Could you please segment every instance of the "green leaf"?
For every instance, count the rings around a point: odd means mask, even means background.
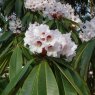
[[[46,23],[51,29],[54,23],[54,20],[47,20]]]
[[[6,3],[6,8],[5,6],[4,13],[5,15],[9,15],[13,8],[15,3],[14,4],[15,0],[9,0],[9,3]]]
[[[62,60],[58,61],[56,60],[58,59],[55,60],[56,62],[57,63],[53,62],[54,63],[58,66],[56,67],[56,71],[58,71],[58,77],[59,76],[60,76],[62,75],[59,75],[60,73],[59,73],[61,70],[61,73],[63,72],[67,75],[68,79],[69,77],[72,83],[72,79],[73,80],[75,84],[80,90],[83,94],[84,95],[90,95],[90,92],[85,81],[83,81],[83,80],[79,75],[69,64],[64,62],[64,60],[62,63]],[[58,68],[59,70],[59,71],[57,70]],[[57,65],[57,64],[58,64],[59,65]],[[72,87],[73,87],[73,86],[72,85]]]
[[[12,50],[11,45],[12,47],[12,41],[6,48],[2,47],[3,49],[3,50],[0,55],[0,74],[2,74],[5,69],[6,66],[8,66],[11,55]]]
[[[75,84],[77,84],[77,85],[81,90],[83,94],[84,95],[90,95],[90,91],[85,81],[81,78],[77,72],[71,71],[69,69],[70,75],[71,75],[73,79]]]
[[[23,46],[22,47],[22,51],[23,57],[24,57],[28,60],[30,60],[32,56],[29,52],[29,50]]]
[[[68,70],[65,69],[60,67],[60,66],[55,63],[56,67],[58,68],[61,73],[66,79],[70,84],[72,87],[72,88],[76,89],[75,90],[79,95],[89,95],[88,91],[86,94],[83,93],[85,93],[84,90],[85,89],[82,89],[79,87],[78,86],[74,81],[73,79],[73,75],[72,77]],[[77,81],[78,81],[78,80],[77,79]],[[82,86],[82,85],[81,84],[81,86]]]
[[[24,68],[23,67],[19,73],[18,71],[18,73],[12,80],[11,82],[10,80],[10,82],[2,93],[1,95],[9,95],[10,93],[16,85],[22,78],[27,71],[30,65],[34,60],[29,61],[27,64],[26,64]]]
[[[22,52],[20,48],[19,47],[18,45],[14,50],[9,63],[9,68],[10,66],[9,71],[9,76],[11,81],[22,68],[22,62],[23,64],[22,57]]]
[[[4,32],[3,34],[0,38],[0,42],[6,41],[12,34],[12,32],[6,31],[8,32]]]
[[[65,94],[63,95],[77,95],[77,92],[75,90],[68,81],[61,73],[61,76],[63,83]],[[60,84],[60,86],[61,86],[61,85]]]
[[[60,21],[55,20],[56,25],[58,30],[62,33],[65,33],[69,31],[64,27],[64,24]]]
[[[80,61],[83,53],[85,49],[88,45],[88,43],[84,43],[79,46],[81,47],[78,47],[77,53],[73,61],[72,62],[73,67],[76,69],[77,68]]]
[[[20,17],[22,13],[23,1],[24,0],[16,0],[15,5],[15,10],[18,17]]]
[[[0,66],[0,74],[2,74],[5,68],[8,64],[9,60],[9,57],[6,58],[5,57],[1,65]],[[0,59],[0,61],[1,61],[1,60]]]
[[[8,82],[7,78],[4,78],[0,77],[0,95],[1,95],[2,92],[5,87],[7,86]]]
[[[37,66],[35,67],[34,68],[29,75],[26,80],[22,88],[21,94],[19,95],[59,95],[58,87],[54,76],[52,71],[49,66],[47,62],[43,61]]]
[[[0,55],[0,58],[6,55],[10,49],[12,45],[13,42],[11,42],[2,52]]]
[[[28,11],[22,19],[22,23],[25,28],[25,24],[27,28],[29,24],[33,19],[33,14],[29,12]]]
[[[55,75],[58,86],[60,95],[65,95],[63,83],[65,81],[62,80],[60,70],[59,72],[58,68],[55,67],[54,70],[55,68]]]
[[[7,21],[6,20],[2,14],[0,14],[0,27],[3,23],[3,25],[6,24]]]
[[[83,53],[81,58],[81,62],[79,63],[80,75],[85,79],[83,80],[87,80],[87,76],[88,70],[90,63],[90,62],[92,55],[93,52],[95,47],[95,40],[93,40],[89,42],[87,47],[85,49]]]
[[[92,40],[86,43],[83,43],[79,48],[75,58],[74,59],[72,63],[72,64],[74,67],[80,74],[83,78],[85,80],[87,80],[87,75],[88,69],[90,62],[93,51],[95,47],[95,39],[93,40]]]
[[[77,31],[73,31],[71,37],[72,35],[72,37],[77,45],[78,43],[79,45],[79,41],[77,33],[74,33]]]

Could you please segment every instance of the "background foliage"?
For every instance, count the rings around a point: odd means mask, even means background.
[[[78,24],[65,18],[63,18],[60,20],[50,20],[47,18],[43,18],[43,17],[40,12],[36,12],[34,13],[29,11],[24,8],[24,0],[4,0],[4,2],[0,3],[0,26],[2,30],[0,31],[4,34],[0,37],[0,95],[91,95],[89,94],[94,95],[95,87],[95,39],[92,40],[86,43],[82,43],[80,40],[76,31],[74,27],[71,27],[72,23],[78,26]],[[26,47],[24,47],[23,42],[24,33],[27,29],[28,26],[30,22],[34,24],[35,21],[41,23],[44,21],[51,29],[55,29],[57,28],[63,33],[69,32],[70,30],[74,31],[72,33],[72,38],[79,46],[77,50],[77,54],[75,58],[74,58],[72,62],[67,62],[63,59],[54,58],[46,57],[43,59],[41,56],[37,55],[32,55]],[[14,11],[21,20],[24,27],[21,34],[13,34],[8,28],[8,21],[6,20],[6,16],[8,16],[12,14]],[[74,6],[74,0],[68,0],[68,2]],[[83,0],[85,1],[76,1],[80,3],[81,2],[86,2],[87,5],[87,0]],[[93,71],[93,74],[88,73]]]

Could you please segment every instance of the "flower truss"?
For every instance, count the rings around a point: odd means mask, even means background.
[[[53,18],[57,19],[55,18],[59,19],[63,17],[67,18],[76,22],[80,22],[79,16],[75,16],[74,13],[74,9],[70,6],[72,5],[67,4],[63,4],[59,2],[55,2],[52,4],[47,4],[45,10],[44,9],[43,14],[46,18],[47,15],[50,19],[55,19]]]
[[[44,10],[44,9],[46,5],[47,4],[55,2],[55,0],[26,0],[25,3],[25,7],[26,9],[30,9],[32,11],[40,11]]]
[[[40,24],[36,23],[34,24],[30,24],[29,28],[28,29],[25,34],[24,43],[25,46],[28,45],[31,52],[35,54],[41,54],[45,56],[58,57],[58,59],[61,55],[66,56],[67,59],[71,60],[75,54],[75,51],[77,47],[77,45],[72,41],[70,35],[71,37],[71,33],[63,34],[56,29],[57,30],[50,30],[48,26],[44,24]]]
[[[81,24],[80,26],[81,30],[82,30],[79,34],[80,39],[84,42],[85,41],[86,42],[94,38],[95,36],[95,18],[94,18],[90,21],[86,21],[86,22]]]
[[[59,2],[57,2],[54,0],[26,0],[25,3],[25,7],[26,9],[30,9],[30,10],[35,12],[36,11],[42,11],[44,17],[49,17],[49,19],[59,19],[63,17],[67,18],[76,22],[81,22],[81,19],[80,21],[79,16],[75,16],[74,13],[74,9],[70,6],[72,5],[67,4],[63,4]]]
[[[10,31],[12,31],[14,33],[21,33],[22,28],[22,24],[20,19],[15,16],[17,15],[13,13],[12,15],[8,17],[9,23],[9,27]]]

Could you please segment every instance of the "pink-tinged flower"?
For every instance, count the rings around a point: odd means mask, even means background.
[[[25,47],[27,44],[29,48],[32,53],[37,54],[42,54],[40,55],[44,56],[48,55],[46,56],[56,57],[60,57],[61,55],[66,56],[66,59],[68,56],[68,59],[75,54],[75,51],[77,47],[73,41],[72,41],[70,37],[71,35],[70,33],[66,34],[63,35],[63,34],[56,29],[57,30],[50,30],[48,26],[44,24],[30,24],[28,29],[25,34],[24,43]]]
[[[43,15],[44,17],[48,17],[50,19],[61,19],[63,17],[67,18],[76,22],[81,22],[81,21],[78,16],[75,16],[74,13],[74,9],[70,6],[72,5],[67,4],[63,4],[59,2],[53,2],[55,3],[50,3],[46,5],[44,10],[43,11]]]

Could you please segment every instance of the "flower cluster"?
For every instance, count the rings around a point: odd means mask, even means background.
[[[25,3],[25,7],[26,9],[30,9],[32,11],[40,11],[44,10],[44,9],[47,4],[55,2],[55,0],[26,0]]]
[[[77,48],[77,45],[72,41],[70,35],[71,37],[71,33],[63,34],[56,29],[57,30],[50,30],[48,26],[44,24],[40,24],[40,25],[37,23],[33,24],[30,24],[29,28],[28,29],[25,34],[24,43],[25,47],[26,46],[28,45],[31,52],[35,54],[38,53],[36,54],[41,54],[45,56],[45,55],[55,57],[60,57],[61,55],[66,56],[67,59],[72,59],[74,57],[76,48]]]
[[[76,22],[80,22],[79,16],[75,16],[74,13],[74,9],[70,6],[72,5],[67,4],[63,4],[59,2],[56,2],[56,0],[26,0],[25,3],[25,8],[30,9],[32,11],[42,11],[44,17],[49,17],[49,19],[59,19],[63,17],[65,17],[72,20]]]
[[[21,33],[22,28],[22,24],[20,19],[15,16],[17,15],[13,13],[12,15],[8,17],[9,23],[9,29],[14,33]]]
[[[95,23],[95,18],[94,18],[90,21],[86,21],[86,22],[81,24],[80,26],[81,30],[82,30],[79,34],[80,39],[84,42],[85,41],[86,42],[94,38],[95,36],[95,25],[94,27]]]
[[[47,4],[45,10],[44,9],[43,14],[46,18],[47,15],[50,19],[58,18],[56,19],[59,19],[63,17],[67,18],[76,22],[80,22],[79,16],[75,16],[74,13],[74,9],[70,6],[72,5],[67,4],[63,4],[59,2],[55,2],[52,4]]]

